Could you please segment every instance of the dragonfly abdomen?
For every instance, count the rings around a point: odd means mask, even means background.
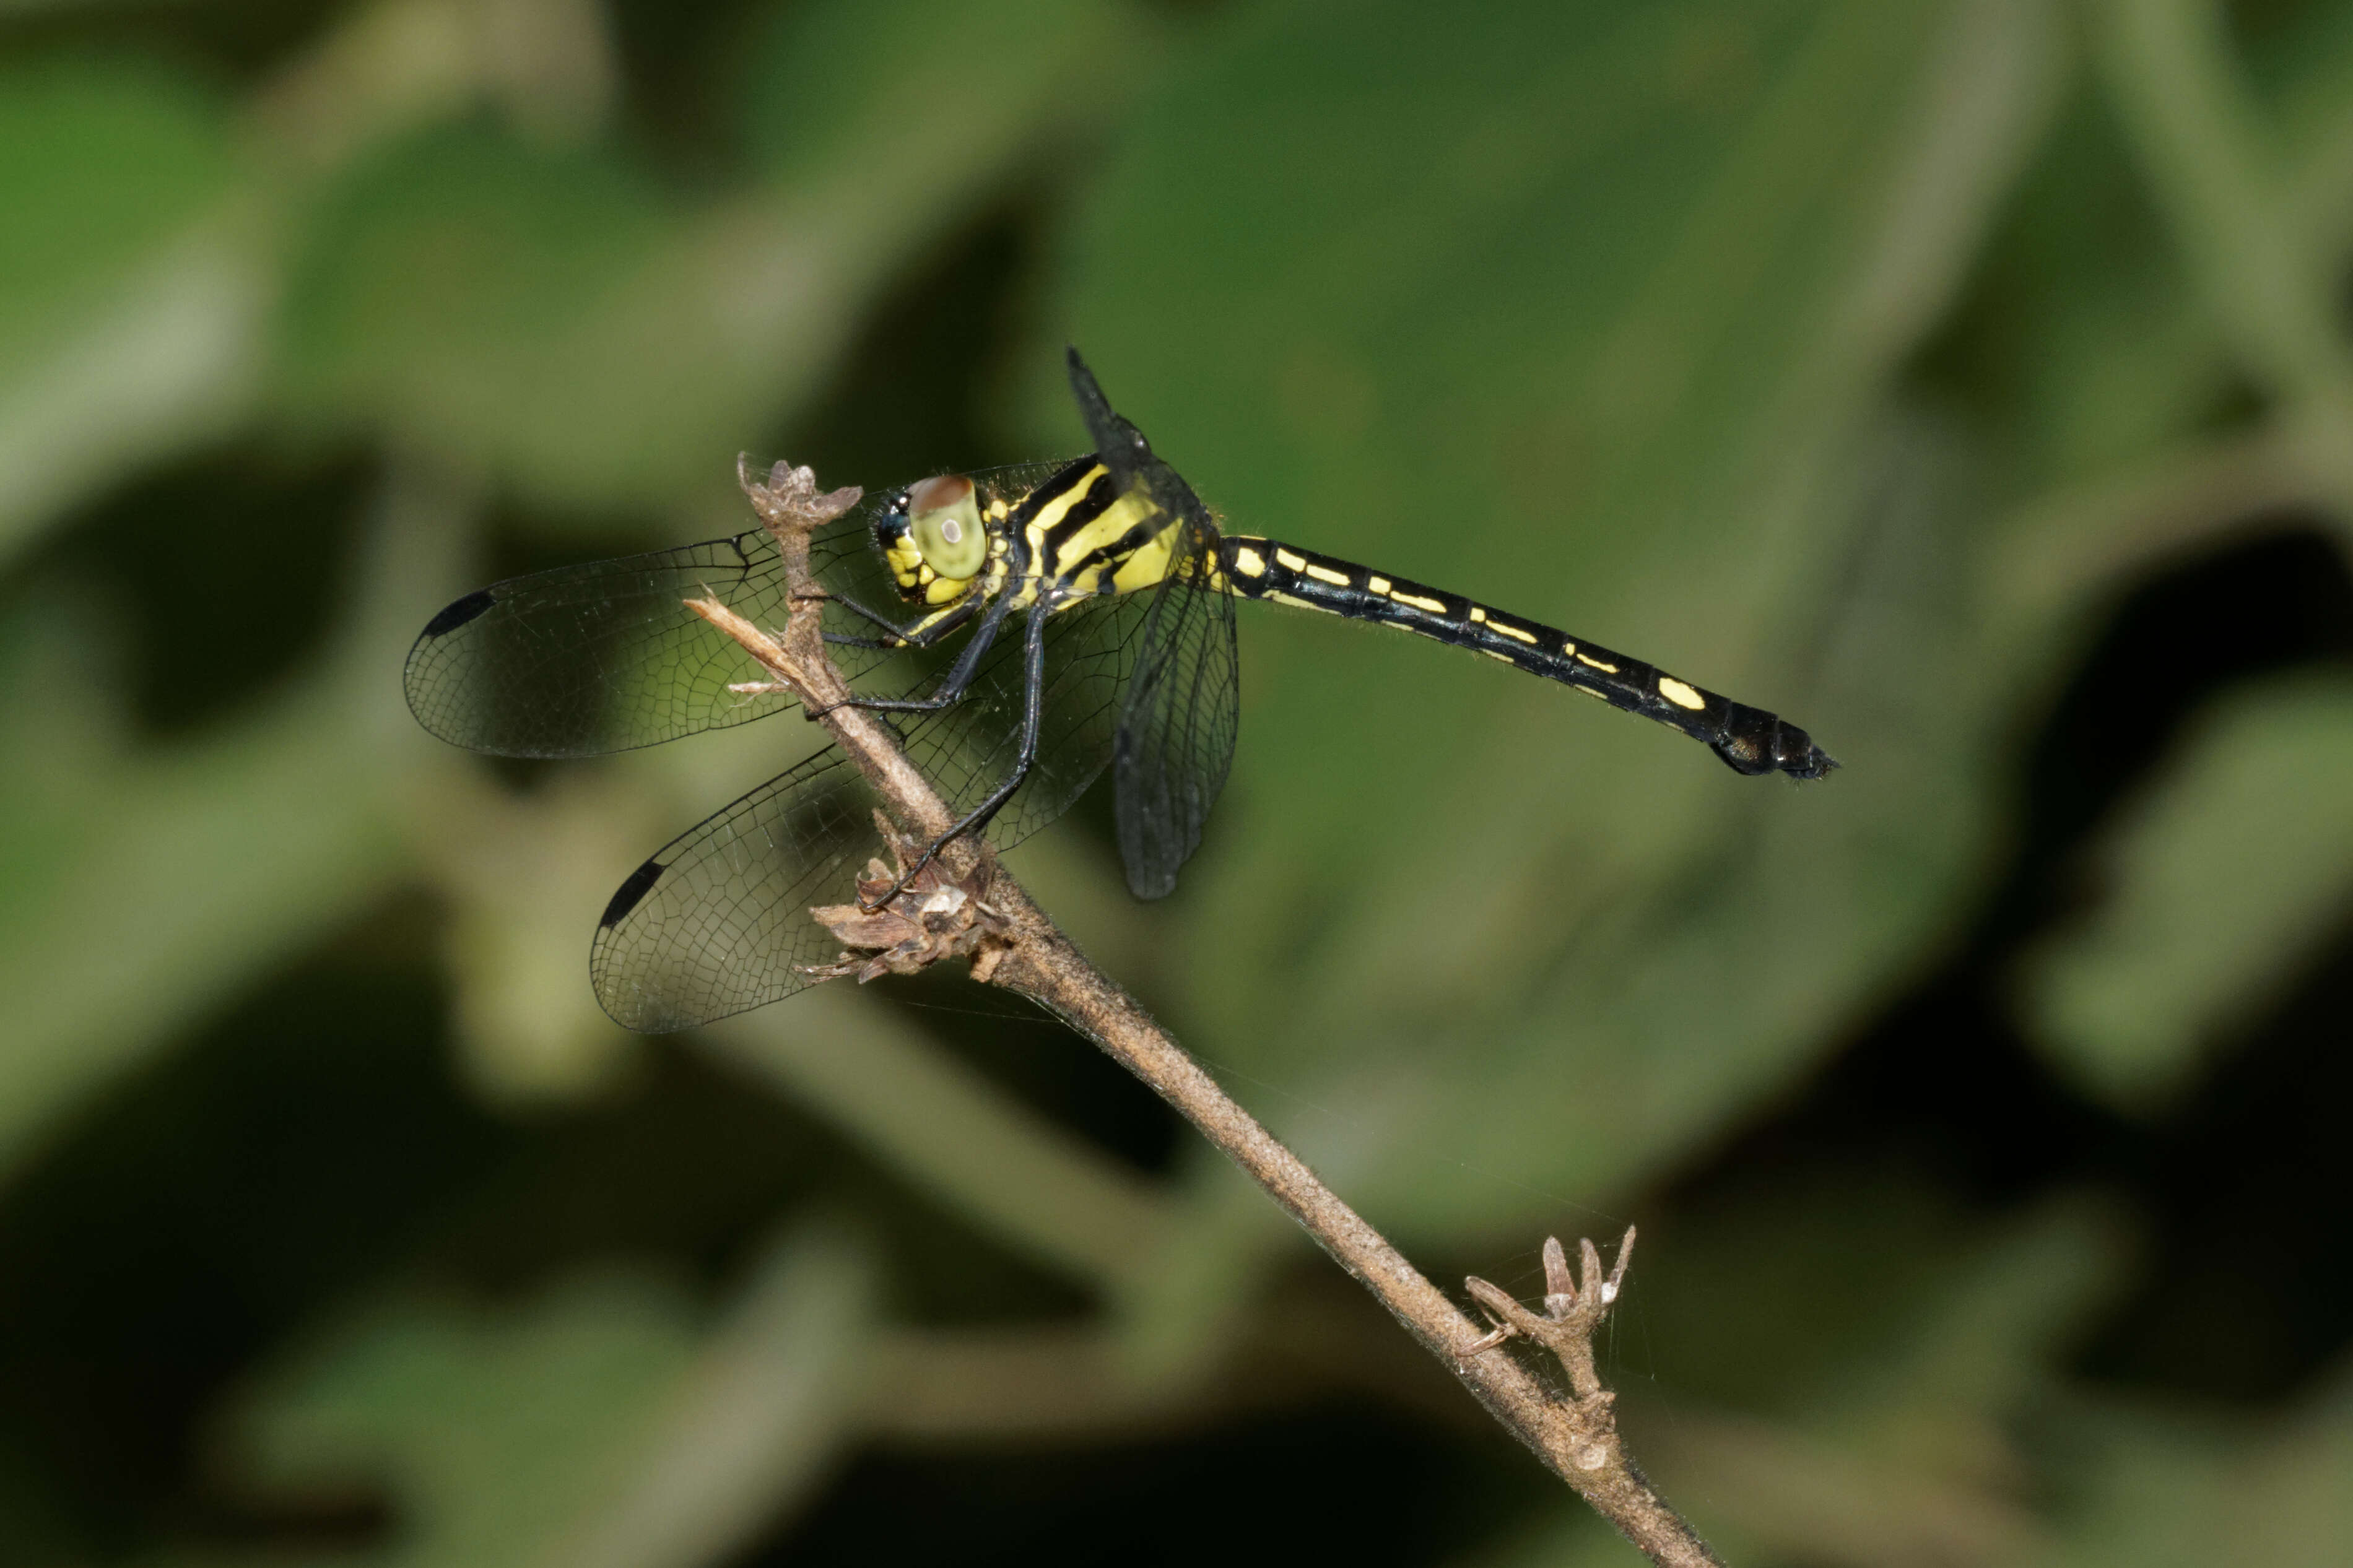
[[[1387,625],[1488,655],[1679,730],[1710,746],[1725,763],[1746,775],[1778,771],[1803,779],[1820,778],[1837,765],[1800,728],[1762,710],[1736,703],[1632,658],[1442,590],[1261,537],[1229,535],[1221,542],[1220,566],[1236,594]]]

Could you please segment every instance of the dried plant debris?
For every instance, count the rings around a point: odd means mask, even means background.
[[[986,900],[994,864],[986,858],[962,878],[953,875],[934,858],[912,876],[893,897],[890,895],[923,847],[896,833],[878,812],[878,820],[899,864],[892,868],[875,858],[857,882],[857,903],[813,908],[810,914],[849,950],[830,964],[803,966],[806,974],[827,980],[854,975],[861,984],[886,973],[913,974],[950,957],[970,958],[974,980],[986,984],[1012,943],[1008,921]]]
[[[765,481],[758,478],[748,454],[739,454],[737,467],[738,484],[771,531],[810,531],[842,515],[858,503],[864,492],[858,487],[846,487],[820,494],[818,489],[813,469],[779,460],[773,465]]]

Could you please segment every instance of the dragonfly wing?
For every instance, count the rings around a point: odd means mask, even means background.
[[[828,748],[723,809],[662,848],[629,876],[609,902],[592,943],[591,978],[599,1001],[617,1023],[641,1032],[668,1032],[711,1021],[779,1000],[813,983],[800,966],[831,960],[841,950],[838,941],[808,915],[811,905],[850,902],[856,877],[870,858],[889,857],[871,814],[879,799],[856,766],[840,751]]]
[[[407,700],[420,724],[439,738],[476,751],[525,758],[580,757],[629,750],[765,717],[791,704],[785,697],[744,697],[726,689],[762,674],[737,645],[683,607],[685,599],[709,595],[764,628],[781,629],[788,617],[787,589],[776,545],[764,529],[729,538],[512,578],[465,596],[436,615],[413,647],[404,672]],[[840,579],[866,587],[869,525],[862,507],[823,530],[812,540],[812,565],[827,586]],[[860,674],[888,657],[881,649],[839,648],[845,673]],[[872,629],[837,605],[826,606],[826,629],[872,636]]]
[[[1132,679],[1122,705],[1115,741],[1116,814],[1119,839],[1131,889],[1141,899],[1161,898],[1174,889],[1178,869],[1197,847],[1205,822],[1229,775],[1238,728],[1238,656],[1231,598],[1216,581],[1214,521],[1183,478],[1154,453],[1139,428],[1113,409],[1075,347],[1067,355],[1073,395],[1100,457],[1123,488],[1139,488],[1184,529],[1182,542],[1153,597]]]
[[[1131,889],[1140,899],[1158,899],[1173,891],[1179,869],[1198,847],[1205,823],[1229,776],[1238,732],[1239,667],[1233,601],[1216,578],[1215,537],[1205,522],[1188,522],[1167,574],[1151,595],[1134,665],[1118,718],[1114,748],[1115,814],[1119,843]]]

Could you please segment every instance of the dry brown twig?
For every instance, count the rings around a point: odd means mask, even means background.
[[[1662,1500],[1626,1453],[1594,1363],[1590,1339],[1615,1299],[1634,1235],[1630,1228],[1607,1279],[1592,1242],[1583,1241],[1584,1283],[1572,1281],[1559,1241],[1546,1243],[1546,1310],[1535,1313],[1488,1281],[1472,1279],[1466,1288],[1497,1325],[1486,1334],[1224,1091],[1129,995],[1091,964],[974,837],[952,841],[901,895],[879,910],[860,906],[897,875],[878,860],[870,864],[857,902],[813,911],[854,952],[824,971],[829,975],[912,972],[949,955],[973,958],[975,978],[1020,992],[1048,1007],[1157,1092],[1257,1183],[1522,1441],[1654,1563],[1685,1568],[1721,1563],[1697,1534]],[[798,614],[775,637],[707,597],[688,606],[735,640],[769,675],[734,689],[792,694],[824,723],[886,803],[885,838],[904,865],[909,842],[930,842],[956,817],[902,754],[889,729],[862,710],[836,706],[852,695],[826,654],[818,616]],[[808,535],[860,499],[854,488],[819,495],[812,471],[778,462],[764,479],[739,459],[739,482],[781,548],[794,605],[812,605],[826,596],[808,572]],[[1519,1335],[1558,1357],[1570,1381],[1568,1394],[1556,1394],[1504,1348]]]

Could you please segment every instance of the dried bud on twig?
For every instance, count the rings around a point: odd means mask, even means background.
[[[738,454],[738,476],[740,487],[772,532],[811,531],[846,512],[863,497],[860,487],[846,487],[819,495],[812,468],[793,467],[781,459],[773,465],[765,482],[756,478],[748,454]]]
[[[968,957],[974,979],[986,983],[1013,942],[1006,919],[986,901],[994,862],[985,858],[963,878],[954,877],[935,860],[915,874],[896,895],[874,908],[864,907],[890,892],[921,847],[894,831],[880,811],[876,819],[899,864],[894,868],[874,858],[856,883],[859,903],[813,908],[810,914],[850,951],[831,964],[805,966],[804,972],[824,980],[854,974],[861,984],[884,973],[912,974],[950,957]]]

